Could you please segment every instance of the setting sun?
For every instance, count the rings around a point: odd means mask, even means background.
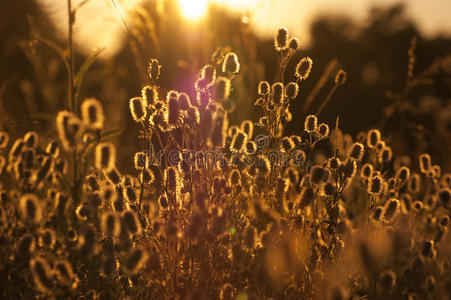
[[[202,17],[206,14],[209,0],[178,0],[179,5],[181,12],[185,18],[193,20],[198,19]]]

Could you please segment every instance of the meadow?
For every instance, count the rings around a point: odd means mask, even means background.
[[[0,131],[0,294],[3,299],[333,299],[451,299],[451,241],[448,233],[451,213],[451,179],[449,153],[450,125],[435,115],[431,122],[444,130],[436,132],[420,122],[414,123],[415,130],[404,119],[406,112],[418,115],[421,108],[409,102],[418,88],[440,79],[450,88],[451,56],[439,58],[420,72],[416,68],[416,36],[405,47],[404,85],[386,93],[392,101],[385,109],[383,125],[352,129],[358,134],[348,134],[341,124],[346,122],[338,109],[332,122],[323,121],[322,116],[353,77],[345,68],[337,64],[320,71],[321,76],[312,76],[317,62],[302,50],[298,40],[284,27],[279,27],[271,43],[272,58],[276,61],[274,76],[248,84],[255,89],[246,88],[240,74],[251,67],[241,63],[241,50],[223,46],[208,54],[208,62],[198,69],[187,90],[176,90],[161,83],[161,78],[174,76],[156,56],[138,66],[145,75],[144,84],[126,98],[116,109],[127,108],[128,125],[116,130],[114,110],[105,108],[95,91],[88,97],[80,97],[83,79],[88,76],[97,54],[81,65],[74,64],[74,52],[70,33],[67,48],[62,48],[41,36],[35,36],[38,42],[50,46],[63,61],[68,81],[58,87],[65,92],[63,109],[34,116],[47,125],[35,128],[26,122],[24,135],[4,125]],[[254,111],[247,117],[236,97],[244,95]],[[405,141],[408,130],[417,131],[424,134],[417,137],[415,147]],[[399,116],[401,127],[384,125]],[[438,132],[442,140],[429,138]],[[69,18],[69,31],[75,21]]]

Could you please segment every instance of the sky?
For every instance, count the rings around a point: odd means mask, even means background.
[[[212,1],[229,9],[243,14],[247,11],[251,13],[251,25],[260,36],[272,36],[277,29],[282,26],[288,27],[291,33],[299,38],[301,45],[309,42],[308,30],[310,22],[319,14],[336,13],[342,13],[350,16],[359,21],[364,21],[368,16],[368,9],[375,5],[388,5],[401,2],[407,4],[407,14],[414,20],[425,35],[430,36],[441,34],[451,36],[451,0],[402,0],[398,1],[392,0],[177,0],[184,1],[187,7],[191,7]],[[105,47],[104,57],[108,57],[114,54],[120,47],[125,35],[125,29],[120,16],[121,14],[127,21],[127,10],[132,9],[143,0],[114,0],[119,4],[120,10],[116,9],[111,0],[90,0],[77,12],[77,21],[75,27],[75,41],[77,45],[83,52],[88,53],[96,48]],[[63,36],[67,29],[67,2],[62,0],[38,0],[51,16]],[[84,0],[72,0],[74,6]],[[190,20],[186,22],[201,22],[201,20]]]

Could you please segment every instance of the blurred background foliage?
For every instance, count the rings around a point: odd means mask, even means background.
[[[451,168],[448,156],[451,151],[451,106],[450,102],[451,70],[451,39],[447,37],[426,38],[421,35],[414,22],[407,17],[403,4],[388,7],[374,7],[367,22],[362,24],[344,15],[321,15],[310,25],[311,41],[308,47],[301,47],[287,68],[285,81],[293,80],[294,66],[300,58],[307,55],[313,58],[312,80],[306,81],[296,102],[292,107],[293,121],[288,125],[286,134],[298,134],[302,129],[305,115],[315,112],[333,85],[333,77],[340,67],[348,72],[347,83],[338,89],[333,98],[321,114],[321,119],[333,126],[337,117],[344,132],[355,134],[372,127],[381,127],[383,133],[396,136],[392,143],[397,153],[415,156],[428,151],[446,171]],[[174,1],[157,2],[149,1],[132,11],[124,27],[128,35],[122,47],[112,58],[96,60],[85,76],[79,99],[96,96],[103,104],[107,117],[106,130],[125,129],[121,135],[116,136],[122,163],[131,167],[132,154],[138,146],[135,136],[123,133],[134,126],[128,111],[128,100],[139,94],[141,85],[149,84],[146,69],[150,58],[157,58],[162,65],[160,97],[165,97],[167,90],[174,89],[187,92],[194,98],[193,82],[202,66],[210,62],[213,53],[219,47],[231,49],[238,54],[242,68],[234,84],[231,97],[238,108],[231,118],[232,124],[247,119],[258,121],[259,112],[254,106],[257,85],[260,80],[280,81],[277,59],[274,54],[273,39],[261,39],[250,29],[248,16],[225,11],[219,7],[211,7],[205,21],[194,30],[184,25]],[[34,0],[1,0],[0,6],[0,127],[15,137],[31,129],[48,131],[48,136],[53,135],[52,116],[67,106],[67,76],[63,64],[54,51],[37,37],[42,37],[65,48],[67,41],[56,30],[45,10]],[[415,54],[414,74],[418,77],[413,88],[406,92],[408,53],[413,38],[417,39]],[[75,56],[77,69],[88,58],[78,50]],[[325,80],[324,84],[315,88],[322,76]],[[313,101],[306,110],[305,101]]]

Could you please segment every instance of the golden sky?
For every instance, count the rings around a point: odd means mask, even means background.
[[[425,34],[430,36],[442,33],[451,36],[451,0],[403,0],[399,1],[389,0],[179,0],[184,7],[190,8],[201,6],[210,1],[223,5],[227,8],[242,13],[248,11],[253,14],[251,24],[260,35],[272,35],[279,26],[287,26],[293,34],[297,36],[303,45],[309,42],[308,25],[317,15],[332,12],[340,12],[353,17],[358,20],[363,21],[368,17],[368,8],[376,4],[391,4],[402,2],[407,4],[407,13],[419,26],[420,30]],[[89,52],[96,47],[106,47],[105,58],[115,53],[124,37],[125,30],[117,10],[111,0],[91,0],[79,10],[75,29],[76,43],[84,52]],[[67,27],[66,1],[60,0],[38,0],[49,13],[63,35]],[[127,9],[132,8],[140,2],[146,0],[116,0],[120,5],[123,16],[127,16]],[[73,0],[74,6],[83,0]],[[193,11],[187,11],[188,15],[192,15]]]

